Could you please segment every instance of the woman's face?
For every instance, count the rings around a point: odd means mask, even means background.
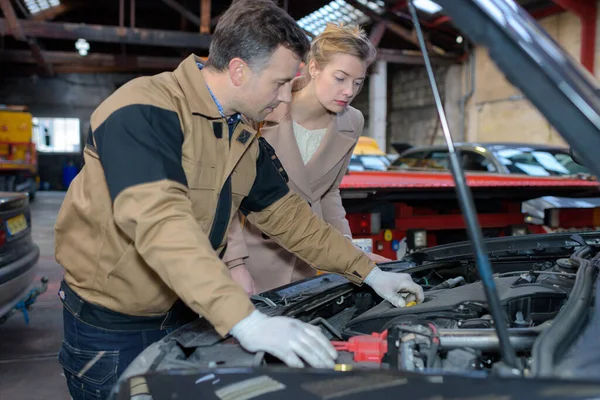
[[[318,100],[324,108],[333,113],[339,113],[345,110],[361,89],[366,75],[367,65],[357,57],[352,55],[341,53],[337,53],[331,57],[330,61],[321,69],[317,67],[316,63],[312,60],[309,70],[311,77],[314,77],[315,92]]]

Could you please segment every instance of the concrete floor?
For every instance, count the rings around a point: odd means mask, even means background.
[[[63,338],[62,327],[62,305],[57,295],[59,284],[64,272],[54,259],[54,247],[53,226],[60,206],[64,197],[64,193],[48,192],[39,192],[31,205],[32,211],[33,238],[42,251],[38,265],[38,279],[45,275],[49,278],[48,290],[40,296],[30,312],[30,323],[26,325],[22,314],[15,314],[0,327],[0,400],[27,400],[50,399],[57,400],[70,399],[60,364],[56,359]]]

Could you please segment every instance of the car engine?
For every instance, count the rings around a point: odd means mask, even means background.
[[[266,314],[292,317],[320,327],[338,351],[336,369],[345,371],[353,369],[390,369],[419,372],[440,371],[464,373],[515,375],[515,368],[503,362],[498,338],[474,260],[453,260],[400,266],[396,263],[387,269],[401,271],[410,270],[414,280],[424,288],[425,298],[421,304],[410,304],[398,309],[382,299],[366,285],[357,287],[338,275],[325,275],[299,282],[252,297],[257,308]],[[511,343],[524,369],[535,371],[551,349],[555,366],[562,350],[556,343],[565,342],[560,335],[549,335],[557,326],[566,324],[572,327],[572,333],[585,323],[586,317],[580,313],[590,309],[587,305],[577,312],[563,312],[572,305],[571,298],[589,304],[600,254],[588,261],[598,251],[589,246],[584,246],[567,259],[564,249],[561,256],[521,257],[510,260],[500,259],[493,264],[495,282]],[[222,339],[205,319],[201,318],[176,331],[147,349],[132,371],[158,371],[182,368],[246,367],[283,366],[283,362],[268,354],[247,352],[231,337]],[[553,344],[541,346],[545,334]],[[152,360],[150,368],[144,360]]]
[[[415,280],[423,285],[425,292],[424,302],[420,304],[410,304],[404,308],[396,308],[366,288],[344,295],[309,313],[296,315],[296,317],[321,326],[338,348],[339,357],[338,363],[346,368],[398,368],[411,371],[422,371],[426,369],[438,369],[463,372],[467,370],[489,372],[493,370],[510,369],[500,362],[499,342],[494,329],[494,322],[488,311],[485,294],[482,285],[467,268],[465,274],[447,278],[448,272],[433,270]],[[567,300],[575,282],[576,268],[570,259],[559,259],[551,262],[532,263],[529,270],[499,273],[494,277],[498,293],[505,314],[511,342],[520,357],[529,358],[534,343],[541,331],[550,324]]]

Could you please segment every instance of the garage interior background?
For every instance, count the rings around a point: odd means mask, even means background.
[[[191,52],[206,57],[211,32],[230,1],[190,0],[115,0],[100,2],[61,0],[0,0],[0,104],[23,105],[42,123],[53,122],[56,128],[49,147],[38,142],[40,180],[56,191],[64,189],[61,181],[62,167],[70,161],[80,168],[82,146],[89,128],[89,118],[94,109],[117,88],[134,77],[173,69]],[[320,33],[326,20],[357,21],[363,26],[379,49],[379,59],[365,85],[353,104],[364,113],[366,120],[364,135],[373,136],[388,153],[394,153],[390,143],[407,142],[414,145],[444,142],[428,82],[404,0],[333,0],[284,0],[279,2],[305,29],[309,36]],[[473,47],[430,2],[418,0],[421,4],[420,16],[429,41],[435,71],[455,140],[492,142],[497,141],[561,144],[562,139],[512,85],[505,80],[484,51]],[[518,0],[520,4],[545,28],[556,41],[597,76],[599,58],[597,19],[599,0]],[[75,48],[77,39],[85,39],[89,50]]]

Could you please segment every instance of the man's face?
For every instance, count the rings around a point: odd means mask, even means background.
[[[250,70],[243,84],[239,87],[237,103],[237,110],[250,119],[258,122],[263,121],[266,116],[270,113],[282,102],[290,103],[291,99],[291,81],[296,75],[301,61],[294,52],[280,45],[265,63],[264,67],[255,67],[259,71],[254,72]]]

